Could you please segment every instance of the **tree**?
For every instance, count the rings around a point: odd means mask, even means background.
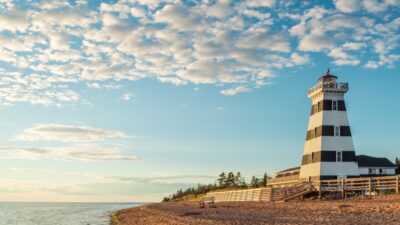
[[[266,172],[262,179],[256,178],[254,175],[249,185],[245,182],[245,180],[238,171],[235,175],[232,171],[227,174],[223,172],[219,174],[219,175],[214,184],[202,185],[204,184],[198,184],[197,187],[189,187],[185,189],[180,189],[171,195],[163,199],[163,202],[182,200],[183,199],[196,198],[198,195],[208,193],[206,192],[214,191],[219,189],[228,187],[237,188],[237,187],[248,188],[248,187],[257,188],[261,186],[266,184],[266,179],[269,178]],[[397,158],[396,161],[400,161]]]
[[[226,178],[227,180],[225,172],[221,172],[223,173],[219,174],[219,178],[217,179],[218,181],[218,186],[221,187],[225,187],[226,185]]]
[[[268,176],[266,172],[265,171],[262,181],[262,186],[265,187],[267,186],[267,182]]]
[[[259,186],[259,179],[254,176],[253,175],[251,182],[250,181],[250,186],[253,188],[258,188]]]
[[[245,182],[244,178],[242,177],[240,172],[237,172],[236,176],[235,177],[235,187],[243,187],[248,185]]]
[[[229,187],[234,187],[235,185],[235,176],[233,172],[229,172],[227,178],[226,185]]]

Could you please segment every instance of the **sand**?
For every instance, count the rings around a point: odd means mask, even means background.
[[[370,224],[376,225],[383,224],[387,225],[392,224],[400,224],[400,195],[389,195],[385,196],[378,196],[371,199],[363,198],[342,200],[326,201],[313,200],[297,202],[263,202],[217,203],[215,208],[199,208],[197,203],[188,202],[170,203],[161,203],[151,204],[136,208],[126,209],[117,212],[117,216],[122,225],[141,224],[211,224],[296,224]]]

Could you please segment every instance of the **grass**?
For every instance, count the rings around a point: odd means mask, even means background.
[[[198,195],[196,195],[198,196],[189,200],[193,202],[198,202],[206,196],[206,194],[200,194]]]
[[[118,212],[113,212],[111,215],[111,224],[114,225],[121,225],[121,223],[118,218],[117,213]]]

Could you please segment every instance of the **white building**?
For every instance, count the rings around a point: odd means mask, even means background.
[[[397,167],[389,160],[386,158],[381,158],[373,157],[365,155],[359,155],[358,157],[357,155],[357,160],[359,168],[359,172],[361,176],[378,176],[395,175]]]
[[[353,143],[344,100],[344,95],[348,90],[348,83],[339,83],[336,76],[330,75],[328,70],[326,75],[320,77],[318,83],[313,87],[308,90],[308,96],[312,101],[312,106],[304,149],[303,157],[300,172],[300,178],[329,179],[356,177],[360,176]]]

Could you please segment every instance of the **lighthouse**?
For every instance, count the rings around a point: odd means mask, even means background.
[[[331,75],[329,69],[327,73],[319,78],[318,83],[308,90],[308,96],[312,102],[311,110],[300,170],[299,178],[323,179],[331,179],[355,177],[359,177],[360,175],[347,114],[344,95],[348,90],[348,83],[337,82],[337,76]]]

